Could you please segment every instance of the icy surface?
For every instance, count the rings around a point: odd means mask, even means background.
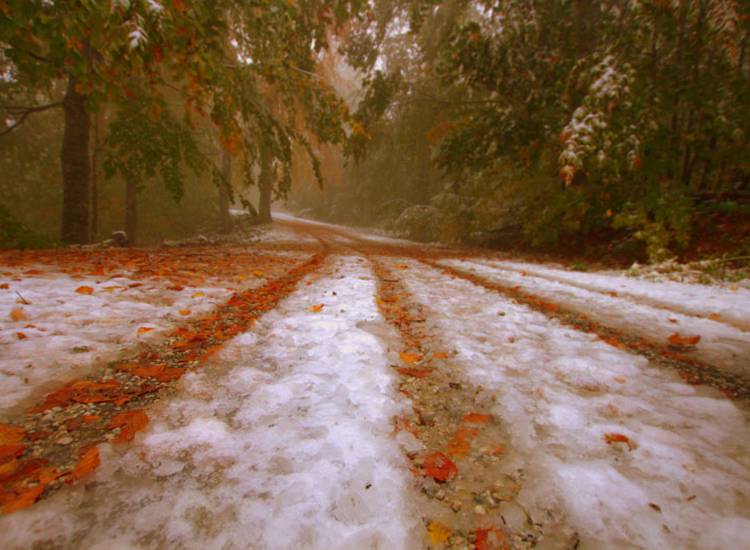
[[[480,287],[410,262],[411,269],[403,271],[408,287],[432,315],[444,340],[452,343],[465,374],[497,399],[493,411],[510,430],[512,443],[508,452],[508,470],[523,469],[527,479],[518,498],[535,520],[568,523],[578,531],[583,548],[733,548],[750,539],[750,436],[747,413],[715,390],[685,384],[673,372],[651,367],[645,358],[634,356],[602,342],[592,336],[562,327],[557,322]],[[637,446],[631,451],[625,443],[605,443],[607,433],[625,435]]]
[[[675,282],[656,282],[634,279],[630,277],[568,271],[525,262],[497,261],[486,264],[522,271],[586,289],[608,293],[615,292],[619,295],[639,302],[669,309],[686,314],[706,317],[715,315],[717,320],[730,323],[744,330],[750,330],[750,290],[736,287],[698,285]]]
[[[8,289],[0,289],[0,387],[0,416],[7,413],[22,400],[38,397],[40,393],[88,370],[92,364],[115,359],[121,351],[131,349],[140,341],[154,341],[187,318],[209,310],[225,300],[231,293],[231,289],[215,287],[178,287],[166,288],[163,284],[120,277],[105,280],[93,277],[73,277],[52,271],[32,277],[15,268],[4,268]],[[79,287],[90,287],[94,292],[90,295],[75,292]],[[153,330],[147,332],[137,330],[142,326]]]
[[[677,333],[683,336],[701,336],[700,341],[691,355],[721,369],[744,376],[750,375],[748,370],[750,354],[750,334],[732,326],[712,320],[674,312],[585,289],[568,284],[504,269],[489,266],[479,262],[455,260],[445,260],[440,263],[466,270],[508,287],[520,287],[521,291],[529,292],[543,299],[581,313],[598,323],[636,335],[658,344],[667,344],[670,335]]]
[[[234,338],[206,367],[183,378],[178,395],[149,412],[152,424],[124,449],[102,446],[102,464],[86,488],[83,483],[66,489],[31,508],[0,518],[0,547],[9,550],[39,546],[70,548],[332,549],[382,549],[421,548],[421,523],[412,499],[411,476],[391,431],[391,418],[405,407],[396,401],[385,345],[374,335],[389,331],[374,304],[375,283],[368,269],[354,258],[339,258],[334,275],[306,284],[257,322],[254,331]],[[309,308],[324,303],[319,314]]]

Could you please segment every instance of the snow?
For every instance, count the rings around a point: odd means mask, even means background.
[[[710,388],[685,385],[674,372],[650,366],[647,360],[603,343],[591,335],[562,327],[558,322],[464,280],[448,278],[438,271],[408,261],[410,269],[403,271],[407,286],[435,321],[439,335],[453,344],[461,371],[496,403],[492,412],[506,424],[512,439],[506,462],[507,471],[524,470],[526,480],[518,499],[535,522],[568,524],[578,531],[582,548],[731,548],[750,538],[750,442],[747,411]],[[626,435],[638,446],[631,451],[624,443],[605,443],[606,433]],[[519,522],[525,521],[524,515],[516,513]],[[511,509],[506,517],[511,524]]]
[[[531,263],[506,261],[493,261],[486,264],[508,269],[524,271],[532,275],[557,281],[581,288],[606,293],[615,292],[620,296],[635,301],[689,315],[708,317],[715,314],[721,322],[729,323],[742,330],[750,331],[750,289],[734,287],[698,285],[674,282],[655,282],[639,280],[624,276],[605,275],[587,272],[573,272]]]
[[[165,336],[171,329],[193,316],[208,311],[229,297],[232,289],[212,286],[169,288],[151,281],[135,280],[124,276],[108,279],[86,276],[71,277],[46,266],[37,266],[42,273],[36,276],[26,275],[27,265],[23,270],[16,268],[3,268],[9,288],[0,290],[0,380],[3,390],[0,394],[0,415],[7,414],[40,396],[43,392],[91,369],[91,365],[113,360],[140,342],[154,342]],[[24,319],[17,321],[12,318],[11,311],[22,308]],[[94,294],[88,295],[75,292],[82,286],[91,286]],[[140,327],[153,328],[151,332],[137,334]],[[180,310],[191,310],[188,316],[180,314]],[[28,304],[18,303],[20,294]],[[19,339],[18,333],[25,335],[26,339]],[[256,280],[247,284],[261,284]]]
[[[149,411],[151,424],[131,445],[119,448],[102,445],[102,464],[86,487],[84,483],[63,490],[28,509],[0,518],[0,546],[9,550],[37,545],[65,548],[286,548],[290,549],[421,548],[423,532],[406,460],[392,435],[391,417],[402,413],[406,403],[396,393],[386,345],[375,336],[389,331],[374,302],[375,280],[364,264],[351,257],[332,260],[333,274],[320,278],[311,275],[297,290],[257,322],[253,331],[236,337],[202,369],[182,378],[177,395]],[[322,311],[314,314],[310,307],[324,303]]]
[[[444,260],[442,264],[466,270],[484,277],[491,281],[510,288],[520,286],[520,290],[531,293],[545,300],[571,309],[605,326],[633,334],[660,345],[667,343],[669,336],[676,333],[686,336],[700,335],[701,339],[692,356],[716,367],[743,376],[749,376],[747,359],[750,355],[750,335],[742,330],[720,322],[666,310],[619,297],[614,297],[573,285],[543,278],[489,266],[483,263],[458,260]],[[693,299],[686,291],[684,302],[697,302],[701,300],[700,294]],[[644,282],[632,281],[632,285],[647,284]],[[612,284],[621,279],[612,277]]]

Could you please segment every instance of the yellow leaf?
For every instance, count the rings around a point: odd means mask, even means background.
[[[403,362],[407,364],[412,364],[417,362],[422,359],[422,355],[415,353],[405,352],[401,352],[400,357]]]
[[[431,544],[436,545],[440,544],[444,544],[450,537],[452,532],[450,528],[439,522],[434,521],[429,524],[428,529],[428,536]]]
[[[204,297],[205,297],[205,293],[201,292],[197,292],[192,295],[193,300],[194,299]]]
[[[259,270],[256,270],[252,272],[252,276],[253,275],[257,278],[262,278],[265,276],[264,272]]]
[[[317,304],[310,307],[310,311],[314,313],[318,313],[322,311],[324,307],[324,304]]]
[[[23,308],[18,307],[13,309],[12,309],[10,313],[10,318],[14,321],[18,322],[27,319],[27,317]]]

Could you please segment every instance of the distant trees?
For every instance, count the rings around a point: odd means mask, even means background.
[[[282,195],[288,191],[291,142],[306,142],[299,127],[301,116],[308,131],[326,141],[341,140],[346,113],[332,91],[314,76],[318,54],[328,46],[327,33],[357,13],[363,3],[357,0],[291,2],[223,0],[199,2],[188,0],[112,0],[97,2],[0,1],[0,38],[3,78],[0,84],[0,107],[4,113],[0,134],[9,134],[35,113],[56,108],[64,110],[64,129],[61,148],[63,189],[62,242],[83,244],[91,239],[91,118],[106,104],[112,109],[107,128],[105,168],[109,176],[122,175],[128,188],[130,230],[135,232],[135,194],[148,178],[160,177],[175,197],[181,196],[184,167],[213,174],[210,180],[231,193],[216,155],[206,155],[204,131],[215,135],[222,148],[241,159],[248,181],[254,184],[262,149],[281,166],[282,176],[274,181],[276,194]],[[264,104],[263,87],[271,87],[284,106],[283,116],[274,113]]]
[[[408,146],[392,152],[391,163],[408,163],[417,171],[417,154],[442,171],[438,182],[423,180],[416,171],[402,176],[399,183],[368,181],[364,184],[390,186],[395,191],[380,202],[401,197],[414,204],[429,204],[441,212],[443,230],[457,240],[488,239],[514,227],[516,237],[540,245],[603,231],[623,231],[645,243],[652,258],[686,245],[700,194],[750,189],[750,44],[750,3],[727,0],[480,0],[385,0],[352,35],[351,59],[370,74],[364,99],[354,117],[360,124],[349,143],[350,152],[366,159],[362,167],[376,163],[391,141],[429,145],[427,153]],[[430,196],[422,201],[417,186]]]

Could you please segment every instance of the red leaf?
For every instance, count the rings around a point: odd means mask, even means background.
[[[82,454],[67,481],[67,483],[72,483],[72,482],[83,478],[97,468],[100,464],[100,459],[98,447],[95,446],[90,448]]]
[[[130,411],[126,411],[115,416],[107,427],[110,429],[121,428],[120,434],[113,441],[121,443],[131,441],[137,432],[143,429],[148,423],[148,417],[144,411],[140,410],[134,410]]]
[[[624,435],[619,433],[605,433],[603,437],[607,444],[620,443],[625,443],[630,451],[634,450],[638,446],[631,439]]]
[[[424,457],[423,470],[425,475],[431,477],[438,482],[446,482],[451,480],[458,474],[458,470],[454,462],[449,459],[446,455],[440,452],[436,452]]]

